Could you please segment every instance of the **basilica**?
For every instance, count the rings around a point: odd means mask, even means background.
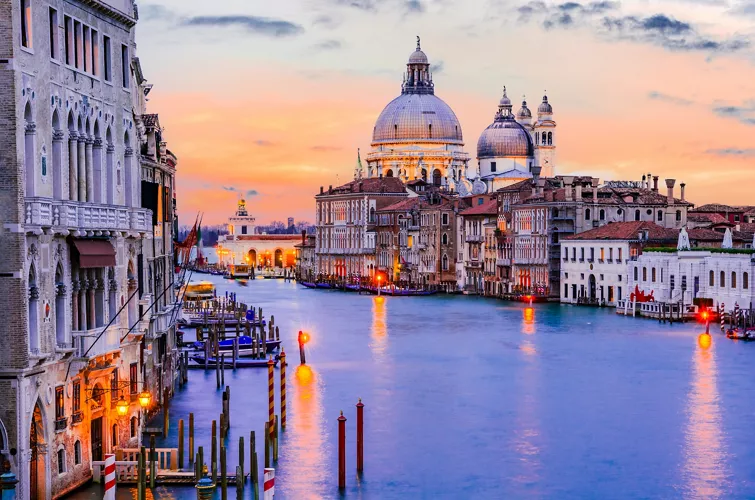
[[[435,87],[428,58],[421,48],[418,36],[416,49],[409,57],[400,95],[391,101],[380,114],[374,126],[371,149],[366,158],[367,167],[365,173],[359,160],[354,178],[370,177],[396,177],[405,182],[420,180],[462,195],[491,193],[498,189],[533,177],[533,167],[541,167],[543,177],[553,177],[555,173],[555,128],[552,106],[545,95],[534,118],[525,100],[515,115],[505,87],[492,123],[481,133],[477,146],[477,165],[470,167],[470,155],[465,152],[461,125],[451,107],[435,95]]]

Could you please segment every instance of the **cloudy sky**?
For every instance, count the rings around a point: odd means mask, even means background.
[[[155,86],[150,96],[150,112],[158,112],[171,150],[179,156],[178,204],[185,222],[201,209],[207,222],[222,222],[243,194],[260,222],[292,216],[313,221],[314,197],[320,186],[346,182],[352,178],[357,148],[368,151],[373,124],[385,104],[398,95],[404,66],[418,35],[434,69],[436,94],[451,106],[461,121],[467,150],[474,158],[478,135],[491,122],[504,84],[515,103],[525,96],[533,110],[547,91],[558,127],[557,173],[591,174],[606,179],[638,179],[646,172],[687,182],[687,197],[696,203],[755,204],[755,0],[639,0],[555,3],[538,1],[492,0],[232,0],[217,2],[192,0],[139,1],[138,52],[146,77]]]

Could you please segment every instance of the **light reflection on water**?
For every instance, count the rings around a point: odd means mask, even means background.
[[[387,309],[385,297],[379,296],[373,297],[372,310],[371,341],[370,346],[374,356],[377,361],[383,361],[386,350],[388,341],[388,337],[386,319]]]
[[[693,353],[693,378],[688,397],[688,418],[685,431],[683,476],[688,480],[683,489],[688,496],[696,498],[720,498],[726,494],[729,475],[726,449],[723,443],[721,411],[719,405],[715,351],[715,343],[709,347],[697,346]]]

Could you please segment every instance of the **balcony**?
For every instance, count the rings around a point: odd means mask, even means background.
[[[55,420],[55,431],[62,431],[66,429],[67,425],[67,417],[60,417]]]
[[[120,349],[120,338],[122,328],[110,327],[97,339],[98,335],[102,332],[102,327],[84,331],[76,331],[72,332],[73,337],[77,340],[77,357],[82,358],[90,359],[107,354]]]
[[[485,236],[477,234],[479,235],[470,234],[465,236],[465,240],[467,243],[471,243],[482,242]]]
[[[75,424],[83,422],[84,416],[83,412],[79,410],[80,411],[75,411],[72,415],[72,425]]]
[[[497,258],[496,261],[496,265],[499,266],[511,266],[512,262],[513,261],[509,258]]]
[[[25,198],[25,222],[26,226],[50,227],[62,230],[79,231],[150,231],[152,222],[151,212],[146,209],[131,207],[90,203],[65,200],[54,200],[47,198]]]
[[[481,261],[475,260],[470,260],[464,262],[465,267],[473,268],[477,268],[481,267]]]

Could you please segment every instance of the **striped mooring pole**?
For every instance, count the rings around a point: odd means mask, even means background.
[[[105,490],[103,500],[115,500],[116,483],[115,466],[115,454],[106,454],[104,458],[105,466]]]
[[[741,312],[738,302],[735,302],[734,310],[733,327],[736,328],[738,327],[740,322]]]
[[[286,424],[286,354],[282,347],[281,349],[280,362],[281,363],[280,374],[280,410],[281,414],[280,419],[281,430],[285,430]]]
[[[275,468],[264,468],[264,473],[263,478],[264,482],[263,491],[263,500],[272,500],[274,496],[275,492]]]
[[[720,305],[719,319],[720,321],[720,328],[722,332],[725,331],[724,319],[725,311],[725,304],[722,302]]]
[[[269,403],[269,435],[271,439],[273,438],[274,428],[274,362],[271,354],[268,361],[268,381]]]

